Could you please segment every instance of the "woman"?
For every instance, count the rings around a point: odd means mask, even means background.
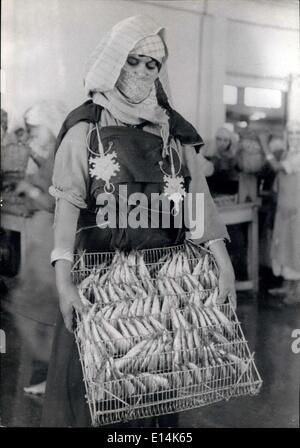
[[[221,172],[233,170],[236,166],[236,157],[238,137],[235,133],[231,131],[224,125],[219,128],[216,132],[215,141],[215,146],[213,154],[209,154],[208,150],[206,156],[213,162],[216,173]]]
[[[295,121],[287,123],[285,135],[286,149],[281,160],[277,160],[274,154],[269,147],[266,134],[260,134],[260,140],[267,160],[271,167],[277,175],[277,206],[271,248],[271,259],[273,272],[275,276],[282,276],[284,280],[283,287],[276,290],[269,291],[274,294],[280,293],[285,295],[284,303],[288,305],[300,304],[300,123]]]
[[[213,148],[206,148],[204,155],[213,166],[213,172],[208,181],[209,186],[212,192],[216,194],[235,194],[237,189],[237,160],[236,156],[237,148],[238,136],[224,125],[217,129]]]
[[[26,254],[27,258],[19,275],[18,285],[12,292],[9,302],[10,309],[15,314],[17,326],[32,358],[32,372],[29,387],[25,387],[25,392],[35,394],[43,394],[45,390],[45,384],[57,310],[57,295],[53,270],[49,264],[49,258],[53,244],[53,216],[55,201],[48,191],[51,181],[53,166],[55,142],[63,114],[61,106],[44,101],[41,101],[28,109],[24,115],[24,119],[28,134],[28,142],[30,153],[26,169],[25,178],[16,186],[15,194],[24,197],[27,216],[25,220],[26,232]]]
[[[52,262],[55,266],[57,284],[60,300],[61,315],[58,324],[47,388],[42,426],[87,426],[91,424],[87,406],[84,399],[84,387],[77,349],[72,332],[73,309],[80,310],[81,304],[76,288],[71,282],[70,270],[72,266],[74,249],[84,249],[88,252],[103,252],[117,249],[126,250],[168,246],[182,243],[185,235],[183,228],[135,228],[122,226],[120,221],[110,228],[98,227],[101,220],[100,196],[105,191],[113,194],[119,212],[121,205],[121,187],[126,186],[129,194],[138,192],[150,197],[152,193],[161,193],[165,187],[165,180],[171,177],[177,187],[174,198],[174,207],[180,203],[183,183],[192,191],[204,192],[205,197],[204,236],[196,242],[211,242],[210,248],[215,255],[221,271],[220,282],[220,301],[229,294],[235,305],[234,275],[223,239],[227,237],[226,229],[219,219],[203,176],[199,171],[195,149],[202,145],[201,138],[192,126],[170,107],[167,96],[168,88],[165,63],[167,52],[162,30],[149,17],[135,16],[118,23],[102,40],[90,58],[85,77],[85,88],[91,99],[70,114],[66,120],[60,132],[51,191],[57,200],[55,234],[55,245],[52,254]],[[130,212],[129,204],[125,214]]]

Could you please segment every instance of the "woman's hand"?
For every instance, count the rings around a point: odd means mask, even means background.
[[[83,306],[80,299],[76,286],[71,283],[66,284],[59,288],[59,304],[66,328],[71,332],[73,332],[73,316],[74,309],[79,312],[82,310]]]
[[[217,302],[220,304],[224,303],[227,298],[235,310],[236,308],[236,300],[235,277],[234,271],[231,260],[227,251],[224,241],[220,240],[213,241],[209,247],[209,248],[213,254],[217,263],[219,270],[219,296]]]
[[[80,299],[77,289],[72,282],[71,273],[73,261],[68,259],[58,258],[55,262],[56,283],[59,296],[60,308],[66,327],[72,333],[72,328],[73,312],[74,308],[79,311],[83,308]],[[55,248],[60,250],[62,252],[74,252],[75,239],[77,224],[79,213],[79,209],[72,204],[63,199],[59,199],[57,202],[56,213],[56,221],[54,229],[54,238]]]
[[[220,304],[224,303],[227,297],[229,301],[235,311],[237,304],[236,300],[235,277],[234,272],[232,266],[230,266],[225,268],[221,268],[219,274],[219,295],[217,301]]]

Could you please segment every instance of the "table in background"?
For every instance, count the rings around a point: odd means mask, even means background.
[[[247,258],[247,262],[248,280],[244,281],[236,281],[236,287],[237,291],[247,290],[251,289],[255,292],[258,292],[259,280],[259,248],[258,225],[258,212],[261,202],[258,198],[256,201],[250,202],[240,203],[218,207],[218,210],[223,221],[226,225],[231,225],[244,223],[248,223],[248,235]]]

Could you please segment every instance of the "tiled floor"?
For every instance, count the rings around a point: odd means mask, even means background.
[[[261,291],[257,298],[248,293],[239,297],[238,315],[251,351],[255,352],[257,367],[263,380],[263,386],[258,396],[238,398],[193,410],[180,413],[178,426],[188,428],[197,427],[210,428],[233,427],[237,428],[254,427],[299,427],[299,393],[300,371],[300,356],[293,353],[291,349],[292,338],[291,334],[293,329],[300,328],[300,308],[294,307],[284,308],[270,307]],[[12,427],[39,427],[43,398],[29,396],[23,393],[23,387],[28,384],[30,376],[30,360],[14,322],[14,316],[3,311],[0,327],[5,330],[7,339],[7,353],[1,355],[1,383],[0,388],[1,410],[1,425]]]

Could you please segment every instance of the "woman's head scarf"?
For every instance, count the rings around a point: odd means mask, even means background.
[[[219,127],[216,132],[216,138],[218,137],[225,138],[229,140],[228,154],[234,156],[237,150],[237,144],[239,139],[237,134],[229,129],[226,125],[222,125],[224,126]]]
[[[165,30],[153,21],[153,19],[147,16],[133,16],[122,21],[117,24],[105,35],[91,55],[87,62],[85,70],[84,82],[86,93],[90,95],[95,92],[104,92],[111,91],[114,87],[120,75],[121,70],[125,63],[130,53],[141,54],[149,56],[159,61],[161,65],[161,69],[159,73],[159,79],[165,92],[169,94],[168,82],[165,64],[168,55],[164,37]]]
[[[36,103],[27,109],[23,116],[24,124],[28,125],[42,127],[41,134],[35,135],[27,141],[31,151],[26,170],[26,175],[32,175],[37,173],[39,169],[39,165],[38,161],[45,160],[54,154],[55,144],[55,140],[58,134],[65,116],[65,108],[63,104],[57,101],[53,102],[44,100]],[[50,135],[45,133],[47,129],[52,135],[52,139],[48,137]]]

